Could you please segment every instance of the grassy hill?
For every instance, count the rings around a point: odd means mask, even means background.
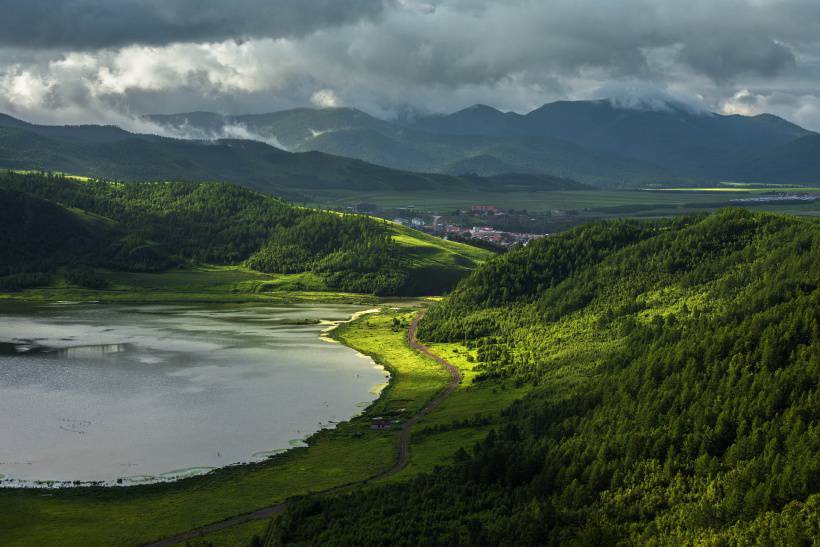
[[[292,504],[274,534],[284,544],[339,544],[458,545],[771,544],[810,545],[820,532],[816,515],[820,505],[820,403],[820,222],[730,209],[714,214],[660,222],[619,221],[585,226],[496,258],[463,280],[449,298],[433,306],[422,321],[420,334],[438,349],[466,361],[476,374],[473,382],[497,393],[530,384],[531,393],[508,408],[481,441],[440,462],[447,465],[408,482],[367,489],[344,496],[310,496]],[[478,417],[437,426],[454,436],[486,422]]]
[[[0,288],[17,289],[48,284],[56,271],[68,269],[71,284],[101,289],[110,282],[109,276],[98,271],[158,272],[204,264],[241,266],[265,273],[287,275],[310,273],[318,287],[352,292],[386,294],[440,294],[491,255],[488,251],[438,239],[377,219],[294,207],[282,200],[226,184],[192,183],[117,183],[102,181],[84,181],[57,176],[9,173],[0,175],[0,223]]]

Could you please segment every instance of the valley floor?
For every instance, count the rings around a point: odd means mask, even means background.
[[[371,478],[394,465],[399,447],[401,423],[421,410],[446,386],[450,375],[437,361],[418,353],[407,344],[407,328],[418,309],[383,306],[381,313],[366,315],[340,327],[332,334],[335,339],[366,354],[389,369],[393,379],[380,398],[362,415],[329,430],[323,430],[310,439],[308,448],[296,449],[262,463],[225,468],[211,474],[174,483],[125,488],[91,488],[60,490],[0,490],[0,506],[4,507],[4,518],[0,520],[0,535],[6,545],[140,545],[280,502],[288,498]],[[501,411],[529,389],[499,382],[474,384],[471,360],[466,349],[448,344],[433,349],[458,367],[463,379],[448,398],[413,426],[407,465],[395,473],[384,475],[359,487],[368,488],[389,481],[402,481],[450,461],[460,448],[467,448],[482,437]],[[255,536],[263,536],[269,521],[255,520],[193,540],[193,544],[248,545]],[[394,422],[390,429],[376,430],[373,423]]]
[[[242,303],[276,301],[299,302],[338,302],[367,304],[376,302],[377,298],[368,295],[330,291],[319,277],[309,273],[287,274],[271,274],[259,272],[238,266],[221,266],[203,265],[191,268],[172,270],[160,273],[116,272],[97,271],[109,283],[105,289],[91,289],[69,284],[57,277],[57,281],[50,286],[27,289],[15,292],[0,292],[0,299],[13,299],[48,302],[64,301],[79,302],[124,302],[139,303],[178,302]]]

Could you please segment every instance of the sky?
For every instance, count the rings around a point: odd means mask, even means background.
[[[134,130],[147,129],[139,115],[205,110],[237,114],[267,112],[296,107],[351,106],[385,118],[408,113],[450,112],[478,103],[523,113],[553,100],[612,98],[629,107],[656,108],[673,99],[699,110],[741,114],[774,113],[814,130],[820,130],[820,0],[231,0],[0,0],[0,111],[37,123],[111,123]]]

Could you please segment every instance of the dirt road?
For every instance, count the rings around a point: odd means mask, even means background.
[[[419,321],[425,313],[423,309],[412,319],[408,332],[408,343],[412,348],[436,361],[447,369],[450,374],[451,379],[447,386],[420,410],[404,423],[399,438],[399,453],[396,462],[389,468],[369,478],[331,488],[314,494],[328,494],[390,476],[402,470],[408,464],[411,432],[414,425],[423,417],[440,405],[457,387],[462,379],[457,368],[446,360],[435,354],[427,347],[418,342],[416,338],[416,333]],[[174,535],[146,545],[150,547],[166,547],[197,538],[204,535],[220,531],[254,520],[265,519],[284,512],[287,506],[287,501],[272,506],[264,507],[252,512],[239,515],[217,522]]]

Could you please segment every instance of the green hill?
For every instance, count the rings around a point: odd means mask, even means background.
[[[91,286],[102,282],[95,270],[154,272],[200,264],[243,265],[256,271],[279,274],[311,273],[322,280],[326,288],[352,292],[384,294],[440,294],[491,255],[488,251],[435,238],[377,219],[294,207],[283,200],[226,184],[206,183],[117,183],[102,181],[81,181],[60,176],[8,173],[0,175],[0,208],[0,287],[11,289],[44,284],[59,267],[81,272]]]
[[[729,209],[710,215],[647,223],[623,221],[590,225],[539,241],[490,261],[460,283],[450,297],[430,308],[419,331],[427,341],[457,343],[480,374],[475,380],[494,392],[530,384],[531,394],[509,407],[487,437],[469,450],[462,450],[434,472],[410,481],[339,496],[311,496],[291,505],[275,532],[283,544],[510,545],[731,545],[754,544],[811,545],[820,532],[817,518],[820,500],[820,224],[816,220],[784,217]],[[454,433],[470,424],[452,423]]]

